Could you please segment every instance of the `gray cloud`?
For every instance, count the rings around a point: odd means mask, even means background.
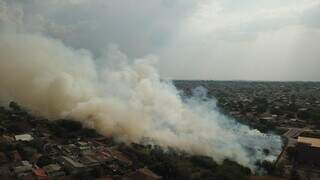
[[[302,15],[300,20],[301,24],[302,24],[312,27],[319,28],[320,26],[320,20],[319,22],[320,16],[320,4],[317,4],[319,5],[313,7],[307,11]]]
[[[159,69],[163,78],[196,79],[248,79],[271,80],[320,80],[320,73],[307,70],[320,66],[320,62],[313,59],[319,56],[316,44],[319,39],[319,22],[320,2],[316,0],[302,0],[266,1],[254,2],[247,0],[239,2],[230,0],[201,1],[191,0],[132,0],[111,0],[107,1],[99,0],[90,1],[86,0],[53,0],[49,1],[33,0],[22,1],[16,0],[0,0],[0,25],[8,31],[24,31],[48,35],[61,40],[69,46],[87,49],[98,57],[105,52],[109,44],[117,44],[129,57],[140,57],[150,53],[160,57],[159,64]],[[301,42],[307,46],[298,46]]]

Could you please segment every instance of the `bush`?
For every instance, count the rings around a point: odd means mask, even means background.
[[[292,177],[289,179],[294,180],[300,180],[300,176],[296,170],[292,170],[290,176]]]
[[[55,122],[57,123],[56,124],[64,129],[64,130],[69,131],[78,131],[82,129],[82,124],[80,122],[69,120],[59,120]]]
[[[21,111],[21,107],[15,102],[13,102],[13,101],[9,103],[9,106],[12,110],[17,111]]]
[[[246,180],[248,175],[252,174],[251,173],[250,169],[242,166],[237,163],[233,161],[228,160],[224,160],[223,164],[218,167],[217,171],[213,177],[212,179],[227,180],[235,180],[233,179],[242,180]]]
[[[191,158],[191,162],[198,166],[209,169],[213,169],[212,170],[217,168],[218,164],[210,157],[204,156],[192,156]]]
[[[79,122],[74,121],[70,120],[58,120],[56,121],[50,125],[50,129],[56,137],[57,136],[63,138],[71,139],[79,137],[80,134],[82,129],[82,124]]]
[[[0,143],[0,151],[5,152],[3,153],[8,154],[15,149],[15,147],[13,144],[9,143],[6,143],[2,142],[4,143]]]
[[[84,128],[81,133],[82,136],[90,138],[97,138],[102,136],[95,131],[97,130],[86,128]]]

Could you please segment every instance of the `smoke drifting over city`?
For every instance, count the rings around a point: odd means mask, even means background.
[[[148,141],[164,147],[171,147],[192,153],[213,156],[218,162],[226,158],[233,159],[244,165],[253,167],[255,160],[275,157],[264,157],[262,150],[266,148],[278,153],[281,148],[281,141],[279,137],[260,133],[236,122],[219,113],[213,100],[206,99],[204,91],[199,88],[195,90],[195,95],[183,102],[179,93],[170,83],[162,82],[153,64],[156,60],[152,57],[147,57],[135,60],[133,63],[129,63],[126,56],[114,47],[110,48],[106,58],[111,58],[109,62],[118,62],[102,68],[95,65],[95,61],[88,52],[71,48],[64,45],[59,41],[42,36],[23,34],[12,34],[2,33],[0,37],[0,87],[1,101],[9,101],[13,100],[32,110],[37,114],[52,118],[71,118],[80,121],[87,126],[96,129],[104,135],[112,135],[125,142],[141,142]]]
[[[192,97],[183,99],[178,91],[170,82],[162,81],[156,68],[157,56],[147,55],[141,58],[131,58],[124,53],[115,45],[109,45],[106,51],[98,55],[87,50],[68,45],[57,37],[52,37],[45,33],[33,33],[23,28],[18,29],[9,16],[1,23],[7,26],[1,30],[0,37],[0,101],[4,103],[15,101],[37,114],[51,119],[68,118],[80,121],[86,126],[97,130],[104,135],[111,135],[123,142],[151,143],[164,147],[169,147],[195,154],[208,155],[220,162],[227,157],[249,167],[254,167],[255,160],[264,159],[274,160],[281,150],[281,142],[280,137],[269,134],[263,134],[246,126],[242,125],[220,113],[214,100],[206,98],[205,88],[196,88]],[[264,148],[272,150],[272,154],[266,156],[263,152]]]

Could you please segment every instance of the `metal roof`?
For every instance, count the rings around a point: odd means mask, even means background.
[[[320,149],[320,139],[318,138],[305,137],[299,136],[298,139],[298,143],[302,143],[309,144],[313,147],[319,147]]]

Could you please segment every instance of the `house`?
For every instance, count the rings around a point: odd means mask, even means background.
[[[29,134],[22,134],[20,135],[16,135],[15,138],[16,141],[32,141],[33,139],[33,137]]]
[[[271,116],[266,116],[268,117],[264,117],[260,118],[260,121],[263,122],[268,121],[266,122],[273,121],[275,118]]]
[[[87,146],[90,145],[86,142],[82,141],[79,141],[76,143],[80,146]]]
[[[81,141],[78,141],[77,144],[78,144],[78,148],[82,151],[89,150],[90,148],[90,147],[89,143]]]
[[[80,162],[84,165],[87,172],[92,171],[99,168],[100,166],[100,165],[99,161],[87,155],[82,156],[80,159],[79,157]]]
[[[77,161],[76,161],[69,157],[65,156],[62,156],[58,158],[58,162],[64,166],[69,173],[72,174],[77,174],[86,170],[85,167],[85,165]]]
[[[79,152],[79,151],[78,147],[74,144],[69,144],[67,145],[62,146],[60,145],[57,146],[64,155],[67,156],[74,154]]]
[[[305,164],[313,166],[319,166],[320,168],[320,158],[316,158],[316,157],[320,157],[320,138],[315,138],[299,136],[297,142],[297,147],[296,145],[297,151],[297,161],[301,164]]]
[[[121,152],[117,150],[114,149],[110,149],[108,150],[112,157],[113,158],[120,162],[123,165],[127,166],[131,166],[133,164],[131,160]]]
[[[36,166],[35,168],[32,168],[33,175],[39,180],[50,180],[50,178],[49,178],[44,170]]]
[[[102,164],[106,162],[111,162],[112,160],[111,154],[110,156],[109,154],[102,152],[98,151],[93,154],[89,154],[87,155],[95,159],[101,163]]]
[[[48,165],[43,167],[43,170],[48,174],[50,178],[55,179],[57,177],[61,177],[66,175],[66,174],[62,169],[60,165],[56,164],[50,164]]]
[[[13,168],[14,173],[15,173],[18,178],[22,178],[24,176],[28,176],[26,175],[32,174],[32,165],[27,161],[22,161],[21,164],[20,164],[17,166]]]

